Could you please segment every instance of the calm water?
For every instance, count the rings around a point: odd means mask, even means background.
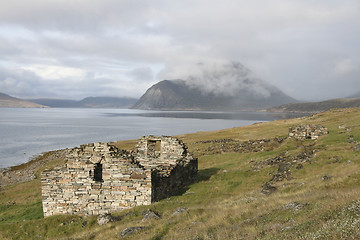
[[[155,135],[173,135],[203,131],[222,129],[252,124],[256,122],[267,121],[290,117],[282,114],[278,115],[263,113],[231,113],[209,112],[165,112],[119,109],[77,109],[55,108],[44,109],[0,108],[0,168],[16,165],[26,162],[33,156],[47,151],[78,146],[85,143],[98,142],[104,142],[129,139],[136,139],[141,136],[150,134]]]

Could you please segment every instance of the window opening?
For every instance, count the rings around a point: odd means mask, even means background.
[[[148,156],[152,157],[156,157],[160,155],[161,149],[161,141],[157,140],[149,140],[147,143],[147,152]]]
[[[102,164],[100,163],[96,163],[94,167],[94,180],[97,182],[103,182],[102,175]]]

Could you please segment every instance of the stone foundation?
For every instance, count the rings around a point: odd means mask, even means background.
[[[328,130],[327,128],[320,125],[298,125],[300,126],[292,127],[291,128],[290,127],[288,136],[294,138],[301,140],[306,139],[318,139],[318,137],[324,135],[328,134]]]

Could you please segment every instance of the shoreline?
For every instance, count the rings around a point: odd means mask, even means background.
[[[56,150],[43,153],[37,156],[25,163],[6,168],[0,169],[0,189],[6,186],[11,185],[17,183],[25,182],[33,180],[39,178],[40,172],[41,167],[48,163],[52,161],[60,163],[63,158],[64,160],[65,155],[69,149],[63,149],[61,150]]]
[[[51,108],[44,110],[26,110],[20,109],[10,110],[2,108],[3,117],[0,127],[0,131],[3,130],[4,134],[0,150],[2,156],[0,168],[4,170],[30,161],[36,156],[45,152],[78,146],[85,143],[98,142],[106,142],[130,139],[135,139],[143,135],[176,135],[201,131],[210,131],[230,128],[248,125],[257,122],[265,122],[280,119],[304,116],[304,114],[293,114],[254,112],[233,113],[231,112],[207,112],[185,111],[181,112],[169,111],[160,111],[160,112],[136,110],[80,109]]]
[[[51,161],[61,161],[61,157],[70,149],[71,149],[77,146],[72,147],[64,148],[63,149],[51,150],[36,154],[29,158],[28,161],[17,165],[13,165],[5,168],[0,168],[0,188],[4,186],[10,185],[14,183],[28,181],[32,180],[37,178],[37,175],[34,171],[35,169],[44,164]],[[280,118],[272,120],[266,121],[264,122],[271,122],[279,120],[290,119],[294,119],[310,115],[302,113],[298,116],[299,113],[291,113],[291,115],[296,114],[290,118]],[[130,140],[125,140],[109,141],[108,143],[118,144],[120,142],[134,141],[134,139]],[[222,131],[231,128],[225,128],[221,129],[202,131],[200,132]],[[260,122],[256,122],[254,123],[235,127],[238,128],[249,126]],[[176,136],[188,134],[193,134],[197,132],[191,132],[193,133],[177,134],[172,136]],[[199,112],[205,114],[208,112]],[[210,112],[216,114],[218,112]],[[232,114],[229,111],[228,114]],[[254,113],[260,113],[259,111]],[[278,114],[284,114],[283,112]],[[275,113],[269,113],[272,114],[277,114]]]

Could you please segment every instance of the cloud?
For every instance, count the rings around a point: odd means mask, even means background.
[[[235,96],[245,92],[250,93],[259,97],[266,98],[270,97],[273,87],[255,76],[256,75],[240,63],[234,61],[214,59],[202,59],[196,63],[190,62],[186,65],[177,66],[173,70],[163,74],[169,79],[180,79],[185,80],[186,84],[189,86],[200,90],[206,94],[211,93],[220,96]]]
[[[131,77],[134,81],[138,82],[151,81],[154,79],[154,75],[152,69],[149,67],[139,67],[141,68],[136,68],[128,72],[127,75]]]
[[[14,68],[10,70],[2,68],[0,68],[0,87],[1,91],[17,97],[26,98],[58,98],[81,99],[90,96],[99,96],[130,97],[139,96],[137,92],[133,88],[143,88],[140,90],[145,91],[146,87],[141,87],[141,83],[132,82],[126,79],[116,78],[110,77],[93,72],[87,73],[84,77],[82,71],[80,74],[72,69],[65,69],[61,76],[60,76],[53,72],[54,69],[59,69],[59,67],[47,67],[43,68],[38,68],[18,69]]]
[[[60,66],[35,64],[30,66],[23,67],[23,69],[27,70],[34,73],[42,79],[53,80],[70,78],[74,80],[81,79],[82,79],[86,76],[86,72],[84,71],[85,70],[68,67]]]
[[[16,96],[24,96],[35,95],[39,93],[39,88],[35,88],[32,86],[41,86],[41,85],[37,78],[35,74],[29,71],[23,70],[11,69],[11,72],[6,69],[0,69],[0,87],[1,91],[7,93],[12,94]]]
[[[21,86],[26,85],[33,89],[33,94],[51,95],[55,92],[57,96],[70,97],[99,94],[110,95],[130,94],[134,96],[139,96],[154,83],[169,77],[178,78],[191,75],[197,75],[199,71],[197,62],[209,58],[212,62],[234,60],[241,63],[253,72],[258,78],[275,85],[292,96],[301,99],[319,99],[337,97],[351,94],[356,89],[360,89],[360,82],[357,75],[360,68],[360,3],[356,0],[339,1],[335,0],[259,0],[247,1],[241,0],[207,1],[203,0],[170,2],[165,0],[143,1],[138,0],[128,1],[109,0],[88,2],[84,0],[65,1],[25,0],[5,1],[0,9],[0,67],[15,79],[20,79],[20,75],[33,74],[20,81],[23,85],[12,85],[17,88],[12,91],[20,95],[29,95],[30,91]],[[213,86],[208,87],[211,91],[219,86],[231,85],[232,80],[224,77]],[[103,85],[94,84],[100,79],[104,81]],[[10,90],[1,87],[0,91]],[[262,95],[267,93],[259,90]]]
[[[351,73],[359,71],[358,67],[357,69],[358,64],[357,64],[351,59],[346,58],[344,59],[340,59],[340,60],[336,62],[333,72],[334,72],[334,74],[340,75],[351,74]]]

